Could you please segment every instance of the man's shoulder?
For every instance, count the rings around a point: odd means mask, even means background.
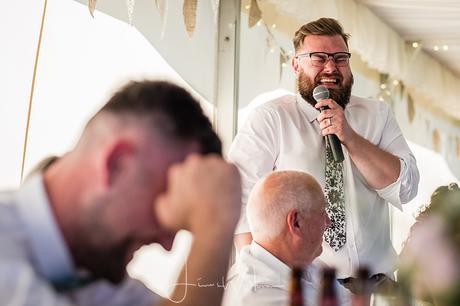
[[[256,260],[249,260],[240,258],[232,267],[229,272],[228,278],[228,282],[225,287],[225,292],[223,302],[223,306],[231,306],[268,305],[284,305],[287,300],[287,289],[285,285],[276,278],[276,274],[265,267],[261,263]]]
[[[0,195],[0,236],[7,235],[7,236],[11,234],[10,232],[20,231],[21,228],[20,223],[19,214],[16,206],[14,197],[15,193],[13,192],[1,192]]]
[[[278,121],[281,118],[289,118],[293,116],[298,113],[298,104],[295,95],[288,94],[269,100],[268,100],[254,106],[248,110],[248,115],[249,122],[262,122],[265,124],[268,122]],[[246,121],[243,117],[242,122]]]
[[[118,285],[114,285],[105,280],[99,280],[84,287],[73,291],[72,294],[72,300],[79,305],[99,305],[103,304],[110,305],[155,305],[161,300],[160,296],[156,294],[148,288],[139,280],[128,277]]]
[[[230,270],[228,278],[229,282],[234,281],[240,283],[244,283],[246,287],[257,288],[284,288],[286,284],[286,280],[281,278],[281,273],[269,265],[263,260],[251,254],[249,247],[248,247],[241,250],[240,256]]]
[[[351,95],[349,104],[347,106],[348,109],[353,109],[364,108],[370,110],[388,110],[390,107],[386,102],[375,99],[370,97],[368,98],[356,96],[352,96]]]
[[[296,96],[292,94],[286,94],[276,98],[268,100],[260,104],[254,109],[259,110],[263,110],[280,111],[284,110],[287,108],[295,106],[296,102]]]
[[[352,121],[358,122],[362,126],[374,127],[375,128],[379,127],[383,127],[388,118],[392,116],[392,111],[390,105],[385,102],[370,98],[366,98],[354,96],[352,96],[349,103],[346,107],[345,112],[347,119]]]
[[[14,295],[11,291],[19,288],[17,285],[22,282],[23,286],[27,286],[28,291],[31,295],[35,293],[36,286],[41,286],[40,280],[36,278],[35,267],[29,255],[29,247],[26,236],[24,226],[20,218],[14,199],[14,193],[0,193],[0,285],[0,297],[3,299],[14,299]],[[35,305],[42,305],[37,299]]]
[[[241,111],[239,115],[239,124],[244,130],[244,127],[253,128],[256,126],[261,125],[265,127],[278,121],[282,118],[288,118],[293,116],[296,112],[297,104],[295,95],[289,94],[284,94],[274,98],[254,101],[249,104],[248,107]]]
[[[17,206],[15,205],[14,196],[15,193],[11,192],[2,192],[0,195],[0,242],[2,246],[0,254],[0,260],[7,260],[8,258],[17,261],[19,261],[27,257],[27,250],[25,228],[21,221]]]

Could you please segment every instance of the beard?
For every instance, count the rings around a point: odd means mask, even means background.
[[[127,273],[126,268],[128,256],[134,241],[134,238],[124,238],[123,240],[115,241],[109,226],[103,220],[105,205],[95,205],[90,213],[86,216],[86,220],[81,223],[85,225],[80,228],[78,239],[71,248],[72,253],[76,267],[81,268],[89,272],[92,278],[99,279],[105,279],[114,284],[120,284],[125,278]]]
[[[80,247],[81,250],[86,251],[76,255],[75,261],[79,263],[79,267],[83,268],[90,272],[91,276],[96,279],[105,279],[114,284],[119,284],[126,278],[126,259],[128,250],[131,243],[128,239],[127,241],[122,242],[115,246],[105,247],[98,246],[89,248]]]
[[[326,77],[336,78],[342,80],[341,75],[337,74],[318,74],[315,78],[315,83],[311,82],[309,78],[302,69],[297,82],[298,90],[303,99],[313,106],[318,102],[313,98],[313,91],[316,86],[321,85],[320,80],[321,78]],[[333,89],[328,88],[329,92],[329,98],[333,100],[338,104],[344,109],[349,102],[351,94],[351,91],[354,80],[352,74],[350,80],[337,89],[333,88]]]

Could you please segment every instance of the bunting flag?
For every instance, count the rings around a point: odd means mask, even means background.
[[[186,30],[190,38],[192,37],[195,29],[196,22],[196,18],[197,0],[184,0],[183,7],[183,13]]]
[[[130,25],[132,26],[133,24],[133,17],[135,4],[135,0],[128,0],[126,1],[128,16],[128,20]]]
[[[439,131],[436,129],[434,129],[432,133],[432,142],[433,150],[438,153],[440,153],[441,139]]]
[[[167,18],[167,1],[165,0],[155,0],[155,4],[157,9],[159,12],[162,23],[161,30],[161,39],[163,39],[165,31]]]
[[[413,99],[411,95],[409,93],[408,95],[407,100],[408,108],[407,106],[408,113],[408,117],[409,123],[413,123],[413,121],[415,118],[415,104]]]
[[[94,18],[94,13],[96,6],[96,4],[97,0],[88,0],[88,5],[89,11],[92,17]]]
[[[270,53],[273,53],[274,51],[274,43],[275,45],[274,37],[270,30],[266,27],[268,35],[266,39],[267,49]]]
[[[248,25],[250,29],[252,27],[262,18],[262,14],[257,2],[257,0],[251,0],[251,4],[250,7]]]

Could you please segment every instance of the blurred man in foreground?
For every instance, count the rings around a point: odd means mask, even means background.
[[[235,226],[240,212],[240,180],[236,168],[221,159],[221,144],[196,100],[182,88],[167,82],[145,81],[130,83],[114,95],[109,101],[89,122],[75,148],[57,160],[43,172],[28,179],[18,192],[0,194],[0,299],[3,305],[177,305],[220,305],[223,288],[218,287],[177,286],[169,300],[162,300],[138,281],[129,278],[126,274],[126,266],[138,248],[148,243],[158,243],[170,250],[176,231],[187,229],[195,236],[187,262],[179,277],[178,284],[197,282],[216,283],[225,275]]]

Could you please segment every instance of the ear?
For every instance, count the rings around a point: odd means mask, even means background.
[[[297,59],[294,55],[291,60],[291,66],[296,76],[297,79],[298,77],[299,76],[301,67],[299,66],[299,62],[298,57]]]
[[[114,143],[109,148],[106,157],[106,182],[109,186],[114,184],[117,179],[125,172],[129,161],[134,151],[134,148],[132,144],[126,141],[118,141]]]
[[[294,209],[294,210],[289,211],[286,217],[287,225],[290,233],[295,236],[301,236],[301,230],[300,215],[298,211]]]

